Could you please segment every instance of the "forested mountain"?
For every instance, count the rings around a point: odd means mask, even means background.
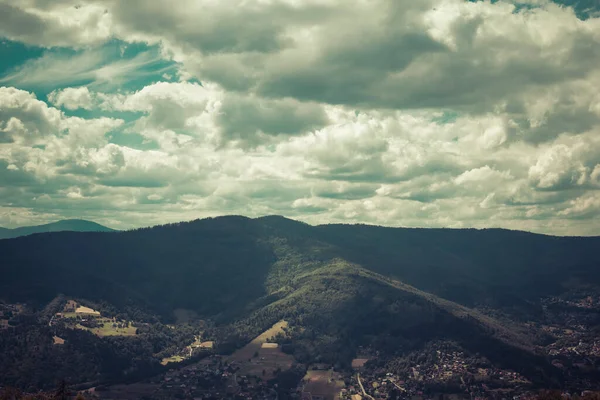
[[[541,295],[560,293],[572,285],[600,283],[599,257],[600,237],[556,237],[504,230],[405,229],[358,225],[332,225],[312,226],[280,217],[249,218],[232,216],[107,234],[70,232],[50,233],[0,242],[0,252],[3,256],[1,289],[6,299],[47,302],[60,293],[76,296],[84,295],[118,304],[133,301],[157,311],[168,313],[174,308],[191,308],[206,316],[246,308],[264,296],[279,293],[304,274],[339,261],[374,272],[468,306],[485,303],[507,305]]]
[[[110,232],[114,230],[93,222],[84,220],[72,219],[70,220],[63,220],[52,223],[41,225],[20,227],[12,229],[4,228],[0,228],[0,239],[16,238],[18,237],[25,236],[37,233],[58,232],[64,231],[83,232]]]
[[[554,237],[500,229],[474,230],[388,228],[362,225],[331,225],[313,226],[280,217],[249,218],[230,216],[114,233],[57,232],[0,241],[1,266],[0,297],[7,302],[26,302],[40,309],[59,294],[138,314],[138,321],[145,315],[158,315],[163,322],[172,321],[174,309],[186,309],[214,322],[222,336],[220,344],[234,348],[282,318],[292,325],[290,348],[298,362],[322,361],[344,368],[355,355],[359,346],[379,349],[388,354],[401,354],[433,340],[452,340],[498,364],[517,370],[532,381],[558,384],[562,374],[535,350],[544,339],[537,330],[525,328],[520,322],[541,319],[541,298],[579,290],[597,290],[600,286],[599,237]]]

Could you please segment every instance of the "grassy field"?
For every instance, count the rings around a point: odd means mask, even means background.
[[[78,315],[89,315],[100,316],[100,312],[99,312],[88,307],[81,306],[77,308],[75,312]]]
[[[288,323],[285,321],[280,321],[274,325],[269,329],[254,339],[244,347],[240,349],[235,352],[230,356],[231,360],[238,361],[246,361],[254,356],[255,353],[261,349],[262,344],[267,342],[268,339],[275,336],[280,333],[284,333],[284,328],[288,328]]]
[[[164,358],[160,361],[162,365],[166,365],[170,363],[178,363],[184,360],[184,358],[180,356],[172,356],[174,357]]]
[[[63,345],[65,342],[65,340],[57,336],[53,336],[53,344],[58,345]]]
[[[104,317],[100,317],[100,313],[87,307],[80,307],[74,312],[66,312],[62,313],[63,318],[74,320],[70,323],[76,323],[75,328],[89,331],[100,337],[111,336],[135,336],[138,329],[132,326],[131,322],[127,321],[124,323],[126,327],[117,327],[123,323],[119,323],[115,320]],[[95,328],[89,328],[77,323],[77,318],[88,319],[92,319],[102,325]]]
[[[352,360],[352,365],[351,363],[352,368],[357,369],[358,369],[362,368],[365,364],[365,363],[369,361],[369,359],[365,358],[357,358]]]
[[[127,322],[125,328],[113,327],[114,321],[110,319],[106,318],[99,318],[98,322],[102,324],[102,326],[97,328],[88,328],[81,325],[77,324],[76,328],[90,331],[96,335],[101,337],[110,336],[134,336],[137,332],[137,328],[133,327],[130,322]]]
[[[327,400],[332,400],[339,397],[339,392],[343,389],[345,385],[339,374],[332,371],[321,371],[309,370],[303,379],[305,381],[304,392],[310,392],[313,397],[320,396]]]
[[[229,357],[229,361],[234,361],[239,363],[241,367],[239,374],[244,375],[252,375],[267,380],[273,378],[277,369],[285,370],[290,369],[294,362],[294,358],[290,355],[283,353],[279,347],[271,347],[263,348],[262,346],[270,338],[280,333],[284,333],[284,329],[289,325],[286,321],[280,321],[257,337],[245,346],[234,353]]]
[[[94,328],[90,330],[94,333],[99,336],[135,336],[137,332],[137,328],[133,327],[129,324],[124,328],[112,328],[112,322],[107,322],[109,323],[104,323],[104,326],[100,328]]]

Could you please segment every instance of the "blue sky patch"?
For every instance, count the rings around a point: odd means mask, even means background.
[[[102,46],[77,50],[64,48],[38,49],[30,49],[22,45],[5,42],[2,51],[15,56],[2,57],[3,61],[0,65],[0,85],[16,86],[35,93],[40,98],[45,98],[52,91],[68,87],[88,86],[96,91],[113,92],[128,92],[135,91],[155,82],[177,80],[177,63],[163,59],[159,46],[150,46],[139,43],[131,44],[114,40]]]
[[[440,116],[432,118],[432,122],[436,123],[439,125],[454,123],[460,115],[456,112],[452,111],[444,111]]]

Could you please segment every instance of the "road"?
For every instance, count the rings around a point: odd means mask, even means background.
[[[365,397],[372,400],[376,400],[373,397],[366,393],[364,387],[360,378],[360,374],[358,372],[357,375],[357,380],[362,391],[364,396]]]
[[[398,385],[393,381],[390,380],[391,383],[397,388],[401,391],[403,392],[407,391],[405,389]]]

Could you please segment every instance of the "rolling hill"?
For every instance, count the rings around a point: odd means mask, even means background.
[[[9,229],[0,227],[0,239],[5,239],[21,237],[37,233],[59,232],[63,231],[84,232],[111,232],[115,230],[90,221],[75,219],[68,220],[63,220],[52,223],[34,226],[28,226]]]

